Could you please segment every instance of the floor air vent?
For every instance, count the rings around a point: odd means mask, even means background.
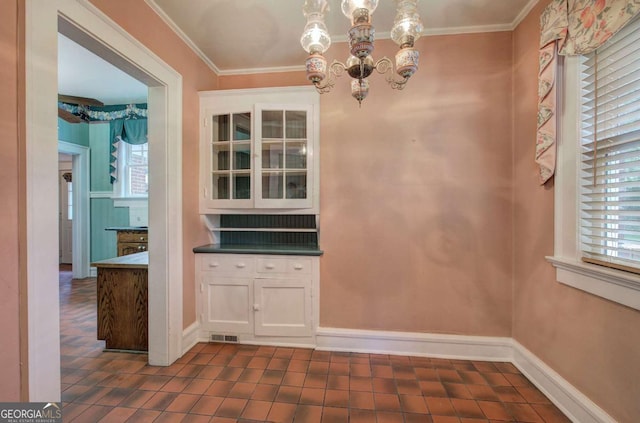
[[[230,342],[237,343],[238,341],[238,337],[234,335],[211,334],[210,337],[210,342]]]

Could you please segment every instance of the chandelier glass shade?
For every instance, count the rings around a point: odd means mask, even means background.
[[[321,94],[328,92],[333,88],[336,78],[346,72],[352,78],[351,85],[352,95],[360,104],[369,93],[369,82],[367,78],[375,71],[383,75],[393,89],[403,89],[409,79],[418,70],[419,53],[414,44],[422,34],[423,26],[417,8],[417,0],[396,0],[396,14],[391,32],[391,38],[400,47],[395,57],[395,68],[393,61],[384,57],[375,62],[372,56],[374,49],[375,32],[371,17],[378,4],[378,0],[341,0],[342,13],[351,21],[351,27],[348,32],[349,48],[349,56],[345,63],[334,60],[329,66],[324,56],[331,44],[331,39],[324,21],[324,16],[328,9],[327,0],[306,0],[303,9],[307,22],[301,38],[301,45],[309,55],[306,60],[307,77]]]

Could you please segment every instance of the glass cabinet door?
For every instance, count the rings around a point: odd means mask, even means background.
[[[310,154],[310,111],[303,108],[296,110],[267,106],[255,109],[259,122],[260,133],[257,143],[261,157],[257,185],[257,194],[264,206],[273,207],[287,207],[304,206],[310,203],[308,158]]]
[[[211,200],[251,200],[251,173],[252,169],[251,158],[252,147],[251,124],[251,112],[219,115],[213,115],[211,119],[212,128],[211,133]]]

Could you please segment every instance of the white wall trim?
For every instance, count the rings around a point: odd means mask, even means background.
[[[442,358],[495,361],[512,361],[512,339],[507,337],[466,336],[455,335],[380,331],[331,328],[319,327],[316,335],[317,349],[321,350],[342,351],[388,354],[425,356]]]
[[[544,394],[566,415],[574,422],[587,423],[616,423],[614,419],[545,363],[519,343],[513,339],[513,364]]]
[[[511,30],[515,30],[520,23],[524,20],[534,7],[538,4],[539,0],[530,0],[515,18],[511,25]]]
[[[89,269],[90,261],[89,253],[90,249],[90,215],[89,192],[90,169],[89,160],[89,148],[84,146],[58,140],[58,151],[64,153],[72,155],[72,177],[74,182],[73,199],[73,203],[74,217],[72,221],[72,277],[75,279],[81,279],[89,277],[90,273]]]
[[[149,279],[155,281],[149,296],[149,362],[156,365],[168,365],[180,357],[182,350],[182,288],[183,284],[182,213],[182,77],[152,52],[120,27],[87,0],[55,0],[49,1],[27,0],[25,4],[25,74],[26,96],[25,102],[26,146],[26,249],[28,320],[28,348],[29,402],[51,402],[60,400],[59,306],[58,267],[58,212],[50,204],[57,204],[57,35],[59,30],[77,42],[143,82],[149,86],[149,111],[150,117],[149,138],[154,140],[150,154],[150,200],[153,208],[149,218],[154,235],[149,244]]]
[[[200,322],[197,320],[189,326],[183,330],[182,337],[182,355],[183,355],[196,345],[199,342],[206,342],[208,341],[205,337],[201,336],[200,329]]]
[[[604,267],[586,263],[573,259],[568,259],[560,257],[545,257],[556,269],[556,277],[557,281],[567,285],[616,302],[640,311],[640,276],[629,272],[624,272]]]
[[[585,423],[616,423],[614,419],[545,363],[515,340],[508,337],[491,337],[399,332],[330,328],[321,328],[316,333],[316,349],[327,351],[342,351],[385,354],[422,356],[451,359],[511,362],[566,415],[574,422]]]
[[[144,0],[147,4],[167,25],[171,29],[175,32],[178,36],[212,71],[218,75],[220,74],[220,70],[211,60],[181,29],[162,9],[154,0]]]
[[[91,191],[89,195],[91,199],[98,198],[106,198],[110,199],[114,196],[112,191]]]
[[[231,69],[221,70],[215,64],[197,45],[164,11],[154,0],[144,0],[147,4],[175,33],[209,68],[219,76],[242,75],[265,73],[274,73],[298,71],[304,71],[306,67],[302,64],[297,66],[270,67],[264,68],[253,68]],[[445,28],[425,28],[422,36],[432,36],[466,34],[479,33],[513,31],[528,14],[538,2],[540,0],[530,0],[511,23],[490,25],[483,25]],[[348,41],[346,35],[335,35],[331,39],[335,43]],[[390,39],[390,32],[376,32],[376,39]]]

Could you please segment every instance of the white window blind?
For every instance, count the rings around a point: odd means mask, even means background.
[[[584,260],[629,270],[640,269],[640,19],[635,19],[595,52],[585,56],[582,61],[581,76],[582,80],[581,105],[581,200],[580,205],[581,241]]]

